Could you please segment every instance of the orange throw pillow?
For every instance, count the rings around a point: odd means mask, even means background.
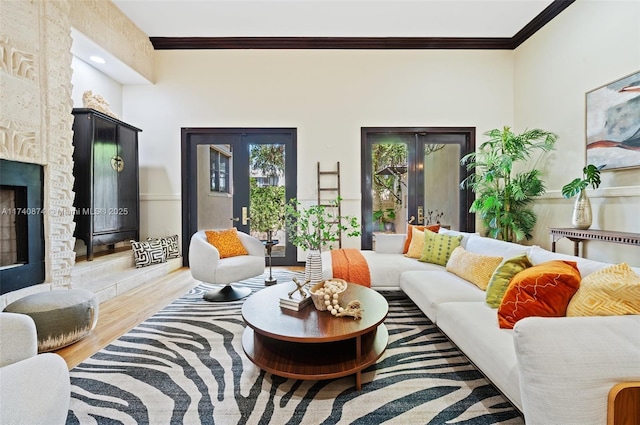
[[[498,320],[500,328],[512,329],[516,322],[524,318],[532,316],[545,317],[562,317],[566,315],[567,306],[580,286],[581,276],[576,262],[570,261],[553,260],[530,267],[520,272],[513,277],[498,309]]]
[[[432,231],[432,232],[437,233],[441,227],[439,223],[435,225],[421,226],[408,225],[407,232],[407,237],[405,241],[404,249],[403,250],[403,254],[406,254],[408,251],[411,243],[412,237],[412,228],[416,228],[417,230],[424,231],[425,228]]]
[[[210,230],[205,231],[208,242],[217,248],[220,254],[220,258],[225,258],[243,255],[248,255],[248,252],[242,244],[235,228],[230,228],[232,229],[218,231]]]

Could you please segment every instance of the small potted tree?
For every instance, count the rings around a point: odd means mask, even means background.
[[[298,200],[293,197],[285,206],[285,219],[288,232],[288,241],[295,246],[306,251],[307,255],[305,267],[305,280],[310,280],[311,284],[322,281],[322,267],[321,252],[322,248],[329,247],[339,240],[340,232],[345,232],[346,237],[355,237],[361,234],[359,222],[355,216],[337,216],[333,207],[327,207],[323,205],[313,205],[307,208],[303,208]],[[336,205],[342,200],[338,198],[332,203]]]

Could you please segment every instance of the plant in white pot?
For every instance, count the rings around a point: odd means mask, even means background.
[[[586,193],[585,189],[590,185],[593,189],[597,189],[601,183],[600,172],[605,165],[596,166],[591,163],[583,168],[583,177],[575,179],[562,187],[562,195],[568,199],[576,195],[579,195],[574,204],[572,216],[572,225],[578,229],[588,229],[592,223],[592,213],[590,201]]]
[[[293,198],[285,205],[285,218],[287,227],[289,243],[307,252],[305,268],[305,280],[315,283],[322,281],[322,262],[320,254],[323,248],[330,247],[339,240],[341,232],[348,237],[358,237],[361,233],[360,224],[355,216],[339,216],[334,212],[338,209],[333,206],[313,205],[307,208],[303,208],[300,202]],[[342,200],[339,198],[331,203],[336,205]]]

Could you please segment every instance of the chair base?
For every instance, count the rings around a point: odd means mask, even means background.
[[[243,298],[247,296],[251,293],[251,289],[247,287],[237,288],[229,284],[223,287],[224,288],[209,291],[204,294],[203,299],[210,302],[226,302],[238,300]]]

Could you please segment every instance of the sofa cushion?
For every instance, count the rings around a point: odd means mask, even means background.
[[[532,266],[532,265],[526,253],[522,253],[512,258],[506,258],[496,269],[490,279],[486,291],[486,301],[489,306],[493,308],[498,308],[500,304],[512,278],[521,271]]]
[[[474,302],[480,302],[484,301],[484,292],[476,286],[457,276],[442,269],[443,270],[421,271],[405,271],[400,277],[400,287],[425,314],[431,320],[435,323],[437,322],[437,306],[442,303],[455,301]]]
[[[501,328],[511,329],[521,319],[532,316],[551,317],[561,317],[566,315],[566,310],[569,302],[579,287],[581,278],[575,262],[556,260],[533,266],[522,271],[513,277],[498,309],[498,321]]]
[[[461,231],[452,230],[444,228],[441,227],[438,233],[441,234],[452,236],[462,236],[461,242],[460,245],[466,249],[467,247],[467,243],[471,237],[480,237],[479,233],[459,232]]]
[[[220,258],[225,258],[243,255],[248,255],[248,252],[240,240],[236,228],[232,228],[227,230],[209,230],[205,231],[208,242],[212,245],[216,247],[220,254]]]
[[[444,270],[444,267],[429,263],[424,263],[420,262],[416,259],[408,258],[401,254],[382,254],[374,251],[366,250],[362,250],[361,252],[365,259],[369,268],[371,283],[371,287],[375,289],[398,289],[401,275],[404,271],[421,271]],[[333,266],[331,256],[331,251],[324,251],[321,255],[322,259],[323,279],[329,279],[333,277]]]
[[[450,302],[439,304],[437,308],[438,326],[465,354],[517,408],[522,410],[520,387],[519,369],[513,342],[513,330],[499,329],[495,310],[482,302]]]
[[[608,266],[612,263],[605,263],[574,256],[549,251],[537,246],[532,246],[529,258],[534,265],[554,260],[564,260],[576,262],[582,278],[593,272]]]
[[[532,247],[486,237],[478,236],[471,236],[469,239],[465,248],[469,251],[485,255],[498,256],[505,258],[510,258],[523,253],[530,253]]]
[[[633,272],[626,262],[601,269],[586,276],[582,281],[578,290],[569,303],[567,310],[567,316],[603,316],[633,314],[640,314],[640,276]]]
[[[432,232],[425,228],[424,234],[425,238],[423,252],[418,261],[432,263],[445,266],[451,254],[455,248],[459,246],[463,237],[462,235],[455,236],[451,235],[445,235]]]
[[[470,252],[459,246],[453,250],[446,264],[446,270],[474,284],[483,290],[486,290],[489,281],[494,272],[503,259],[502,257],[494,257]]]
[[[408,228],[404,245],[403,253],[407,253],[409,249],[412,239],[413,234],[412,229],[416,229],[423,232],[425,228],[430,230],[434,232],[438,232],[440,228],[440,224],[435,224],[437,225],[420,226],[408,225]]]
[[[375,235],[375,252],[382,254],[402,254],[403,252],[406,236],[407,235],[401,234],[381,233]]]

